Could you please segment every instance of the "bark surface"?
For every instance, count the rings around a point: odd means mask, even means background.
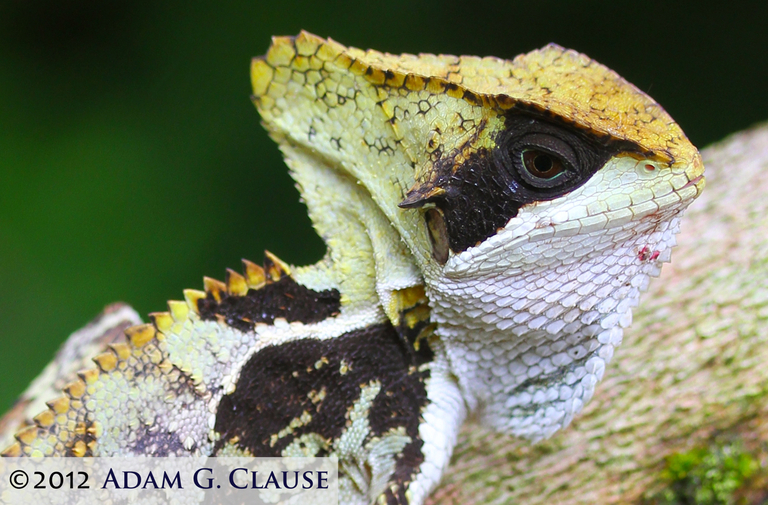
[[[703,151],[707,182],[703,195],[688,209],[671,263],[664,266],[660,279],[653,279],[628,330],[591,402],[569,428],[536,445],[488,431],[470,422],[463,431],[449,472],[429,504],[591,504],[636,503],[665,484],[660,478],[667,456],[726,437],[743,443],[749,450],[765,453],[768,436],[765,420],[768,410],[768,123],[732,136]]]

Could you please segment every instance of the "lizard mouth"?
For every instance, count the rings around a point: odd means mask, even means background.
[[[682,187],[681,186],[680,190],[693,186],[697,185],[700,181],[704,179],[704,175],[702,174],[689,181],[689,182]]]

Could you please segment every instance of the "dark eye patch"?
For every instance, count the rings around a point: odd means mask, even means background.
[[[435,185],[443,189],[442,193],[431,198],[402,206],[415,207],[431,201],[441,210],[450,249],[458,253],[478,244],[494,234],[516,215],[522,206],[534,202],[552,200],[578,188],[600,169],[610,157],[620,152],[638,150],[633,144],[595,136],[577,128],[548,119],[516,111],[506,117],[504,130],[500,132],[495,140],[496,146],[492,149],[480,149],[459,166],[455,168],[451,157],[445,158],[436,164],[437,177]]]

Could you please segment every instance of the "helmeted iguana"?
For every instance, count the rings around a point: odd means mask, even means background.
[[[3,455],[333,455],[340,459],[342,503],[422,503],[446,469],[459,428],[469,412],[494,429],[536,441],[566,426],[591,397],[648,281],[669,258],[683,210],[704,188],[703,167],[699,153],[660,105],[610,70],[579,53],[551,45],[508,61],[492,58],[390,54],[354,49],[303,32],[296,37],[276,37],[266,55],[253,60],[251,71],[255,103],[272,138],[279,144],[318,233],[329,247],[326,256],[314,266],[291,267],[267,252],[262,267],[245,260],[242,274],[229,269],[225,282],[205,278],[205,291],[190,290],[142,325],[127,307],[116,307],[76,339],[101,348],[92,365],[74,373],[90,356],[69,340],[56,363],[1,425],[7,433],[56,382],[64,392],[18,431]],[[124,333],[103,331],[130,325]]]

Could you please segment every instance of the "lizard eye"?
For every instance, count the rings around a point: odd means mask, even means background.
[[[525,135],[512,147],[511,160],[520,160],[515,163],[518,172],[525,183],[534,188],[548,189],[560,186],[578,174],[579,161],[575,151],[568,143],[561,139],[552,135],[540,133]]]
[[[537,178],[546,179],[552,179],[565,171],[564,165],[562,161],[549,153],[537,150],[530,149],[524,151],[522,154],[524,165],[529,174]]]

